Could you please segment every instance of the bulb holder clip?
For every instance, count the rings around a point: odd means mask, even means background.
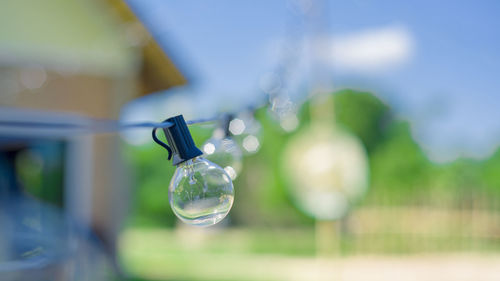
[[[163,129],[168,143],[172,152],[172,159],[173,165],[177,165],[181,163],[194,158],[203,154],[200,149],[197,148],[192,138],[191,134],[185,121],[182,115],[177,115],[179,116],[172,117],[165,120],[165,122],[169,122],[173,125]]]

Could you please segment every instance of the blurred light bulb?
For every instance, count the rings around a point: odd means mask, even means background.
[[[220,166],[228,173],[232,180],[235,180],[242,168],[242,151],[238,145],[231,137],[227,136],[225,137],[218,128],[214,133],[213,137],[206,141],[202,146],[203,151],[205,155],[205,158],[215,163]]]
[[[258,120],[254,116],[254,111],[250,109],[242,112],[238,116],[238,118],[232,120],[229,128],[231,132],[234,136],[234,140],[242,147],[245,154],[253,154],[259,151],[261,144],[261,125]],[[234,127],[234,133],[231,127],[232,124]]]
[[[317,219],[324,220],[334,220],[342,218],[349,210],[366,192],[368,188],[368,178],[369,170],[367,156],[363,146],[358,138],[337,126],[333,126],[316,123],[293,136],[285,147],[282,167],[288,181],[288,187],[294,201],[301,210]]]
[[[169,199],[172,209],[178,218],[187,224],[199,226],[207,226],[215,224],[222,220],[229,212],[232,206],[234,198],[234,188],[230,177],[226,171],[217,165],[201,157],[197,157],[180,163],[177,167],[169,187]]]
[[[287,132],[291,132],[296,130],[299,125],[299,119],[297,118],[298,104],[292,101],[288,94],[285,92],[274,95],[271,95],[269,98],[270,105],[269,110],[270,115],[280,124],[281,128]]]

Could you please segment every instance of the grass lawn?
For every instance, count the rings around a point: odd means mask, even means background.
[[[319,257],[315,255],[315,238],[313,229],[285,230],[226,229],[193,230],[188,228],[181,228],[176,230],[162,229],[133,228],[124,232],[120,241],[120,250],[122,262],[131,276],[141,276],[137,280],[356,280],[496,280],[500,274],[500,255],[493,252],[475,252],[471,253],[443,252],[412,254],[383,254],[357,253],[324,255]]]

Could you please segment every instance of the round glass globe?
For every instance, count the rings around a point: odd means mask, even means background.
[[[214,162],[225,170],[232,180],[236,179],[242,168],[242,152],[237,143],[230,137],[223,138],[216,135],[208,140],[202,145],[202,149],[204,153],[204,157],[210,161]]]
[[[350,208],[364,195],[368,188],[369,167],[366,153],[362,144],[358,138],[338,126],[324,125],[319,123],[308,128],[293,137],[285,148],[282,166],[287,177],[289,190],[294,201],[302,211],[319,220],[334,220],[339,219],[346,215]]]
[[[229,212],[232,206],[234,198],[234,188],[230,177],[220,166],[200,157],[198,157],[179,164],[171,181],[169,188],[169,201],[172,209],[178,218],[185,223],[198,226],[208,226],[216,224],[224,218]]]
[[[240,113],[237,118],[233,119],[229,124],[229,130],[233,136],[233,138],[238,144],[242,148],[242,152],[246,155],[250,155],[258,152],[261,146],[261,125],[258,120],[254,117],[254,113],[251,111],[245,111]]]

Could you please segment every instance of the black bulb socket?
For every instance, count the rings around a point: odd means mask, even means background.
[[[196,146],[186,123],[182,115],[177,115],[179,116],[172,117],[165,120],[165,122],[169,122],[173,124],[167,128],[163,128],[164,133],[166,137],[168,143],[172,151],[172,161],[175,166],[186,161],[194,158],[203,154]]]

